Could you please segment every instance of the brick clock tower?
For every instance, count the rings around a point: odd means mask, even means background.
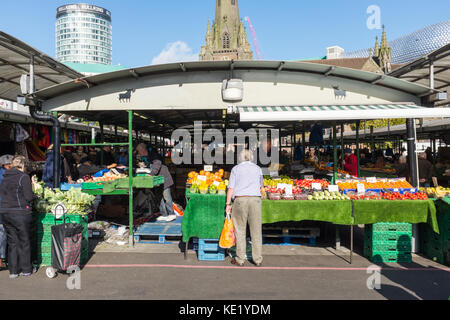
[[[253,56],[242,19],[240,19],[238,4],[238,0],[216,0],[216,16],[212,28],[209,21],[208,23],[205,46],[201,46],[200,61],[245,60],[253,60]]]

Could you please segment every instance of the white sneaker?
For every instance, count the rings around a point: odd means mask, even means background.
[[[160,216],[155,220],[160,221],[169,221],[167,220],[168,216]]]
[[[175,215],[170,215],[166,217],[166,221],[170,222],[176,220],[177,216]]]

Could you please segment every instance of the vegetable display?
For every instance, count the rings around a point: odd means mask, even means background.
[[[49,213],[56,204],[61,203],[67,208],[67,214],[71,214],[86,215],[90,206],[92,206],[95,197],[82,192],[80,188],[73,188],[66,192],[63,192],[58,189],[53,190],[44,186],[44,182],[37,182],[35,178],[33,178],[33,191],[37,198],[36,199],[33,204],[34,210],[39,213]]]

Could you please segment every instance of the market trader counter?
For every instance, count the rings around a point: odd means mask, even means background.
[[[439,233],[434,202],[430,200],[425,201],[417,200],[401,200],[397,201],[383,200],[339,201],[326,200],[322,201],[282,200],[275,201],[271,200],[262,200],[262,224],[289,221],[303,221],[303,220],[328,222],[339,225],[347,225],[370,224],[384,222],[429,223],[435,232]],[[203,239],[219,239],[224,222],[225,216],[224,212],[226,199],[226,195],[211,195],[191,194],[186,192],[187,204],[182,223],[183,241],[186,245],[185,258],[187,257],[187,245],[191,237]]]

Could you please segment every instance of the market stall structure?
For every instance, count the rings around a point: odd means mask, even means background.
[[[37,111],[66,113],[81,118],[128,128],[130,160],[133,128],[171,141],[171,134],[176,128],[185,127],[192,130],[194,121],[204,121],[203,129],[212,128],[223,130],[230,128],[267,128],[279,130],[282,137],[306,130],[317,121],[321,121],[324,127],[334,127],[332,136],[336,137],[336,125],[368,119],[391,118],[407,118],[409,155],[414,162],[414,118],[441,117],[450,117],[449,108],[421,107],[424,98],[437,92],[427,87],[389,77],[367,72],[307,63],[298,63],[279,61],[224,61],[220,62],[203,62],[179,63],[130,69],[89,77],[73,79],[62,84],[43,88],[33,89],[21,100],[32,109],[35,116],[40,117]],[[359,221],[352,211],[345,221],[332,222],[348,224],[398,220],[398,217],[380,217],[378,212],[371,215],[371,221]],[[401,218],[411,223],[426,222],[430,214],[433,218],[433,210],[424,205],[417,215],[408,215]],[[130,245],[133,238],[132,201],[133,180],[131,173],[128,180],[128,192],[130,199]],[[292,210],[293,215],[281,218],[294,220],[311,219],[307,210],[303,211],[306,215],[298,216],[300,210]],[[199,223],[194,231],[183,233],[184,239],[201,235],[197,232],[203,226]],[[226,99],[226,89],[237,89],[238,95],[230,100]],[[183,232],[194,214],[187,210],[183,222]],[[33,58],[29,62],[31,77],[33,81]],[[411,174],[417,181],[417,172],[412,165]],[[337,174],[336,160],[333,177],[336,182]],[[222,208],[215,213],[223,216]],[[333,138],[335,147],[338,142]]]

